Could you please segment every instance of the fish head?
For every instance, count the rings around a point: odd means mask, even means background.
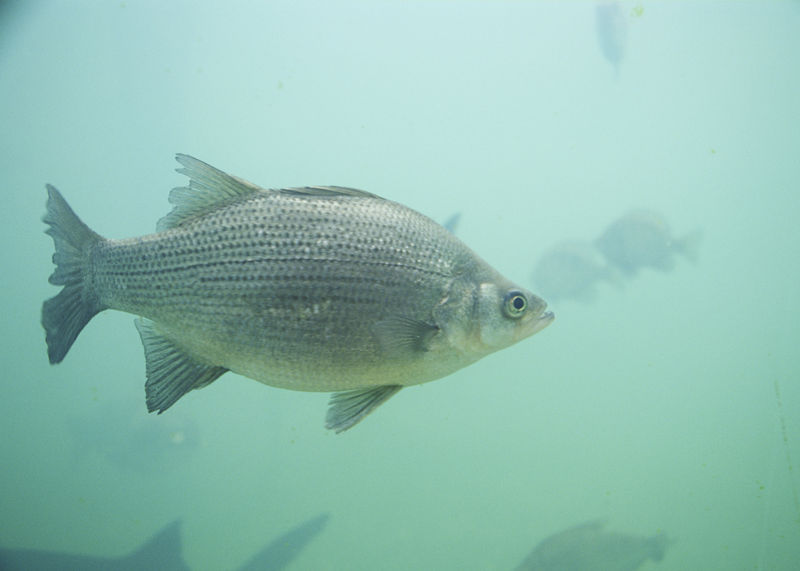
[[[453,346],[478,358],[514,344],[542,330],[554,320],[554,314],[547,310],[547,303],[537,295],[498,276],[461,285],[461,295],[450,296],[435,313],[437,324]]]
[[[486,352],[493,352],[514,344],[542,330],[554,320],[554,314],[546,310],[547,304],[542,298],[523,288],[509,284],[498,283],[493,281],[481,283],[478,289],[474,317],[475,339]]]

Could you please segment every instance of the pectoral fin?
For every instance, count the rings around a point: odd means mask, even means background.
[[[326,420],[326,428],[339,433],[352,427],[360,421],[401,389],[402,385],[385,385],[366,389],[359,389],[334,393],[330,400]]]
[[[143,344],[145,352],[147,381],[145,386],[148,411],[162,413],[189,391],[207,386],[228,370],[217,366],[209,366],[198,362],[160,333],[153,322],[139,317],[135,322]]]
[[[423,321],[402,316],[393,316],[377,322],[373,326],[373,331],[383,351],[388,355],[396,355],[404,353],[420,353],[428,350],[431,339],[440,330],[437,326]]]

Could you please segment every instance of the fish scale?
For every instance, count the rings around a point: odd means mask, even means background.
[[[185,155],[178,156],[191,185],[172,191],[173,211],[158,223],[158,233],[122,240],[106,240],[91,232],[74,214],[52,186],[46,219],[58,249],[69,255],[65,266],[82,268],[77,277],[57,269],[51,282],[66,286],[60,295],[44,303],[43,316],[52,362],[59,362],[84,324],[97,312],[111,308],[137,315],[147,361],[148,408],[162,412],[189,390],[204,386],[229,370],[273,386],[306,391],[358,391],[332,405],[335,414],[349,416],[328,425],[338,430],[350,427],[399,388],[439,378],[543,328],[553,319],[542,300],[509,282],[442,226],[409,208],[362,191],[339,187],[312,187],[266,191]],[[510,296],[528,312],[508,307]]]

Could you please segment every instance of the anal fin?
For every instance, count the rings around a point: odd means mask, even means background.
[[[358,389],[334,393],[331,397],[326,417],[326,428],[333,430],[337,433],[343,432],[359,422],[401,389],[402,385],[385,385],[364,389]]]
[[[145,386],[147,407],[149,412],[158,411],[159,414],[165,411],[190,390],[205,387],[227,371],[224,367],[206,365],[198,362],[160,333],[152,321],[139,317],[135,322],[144,347],[146,363],[146,374],[147,380]]]

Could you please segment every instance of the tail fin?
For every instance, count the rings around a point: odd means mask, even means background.
[[[55,251],[52,261],[57,267],[49,279],[50,284],[64,286],[59,294],[44,302],[42,310],[42,323],[45,328],[49,359],[52,364],[61,362],[80,332],[93,316],[103,309],[99,303],[86,278],[89,270],[89,253],[92,246],[104,239],[88,228],[75,214],[56,188],[48,184],[47,189],[48,193],[47,210],[43,220],[49,227],[46,231],[54,240]]]

